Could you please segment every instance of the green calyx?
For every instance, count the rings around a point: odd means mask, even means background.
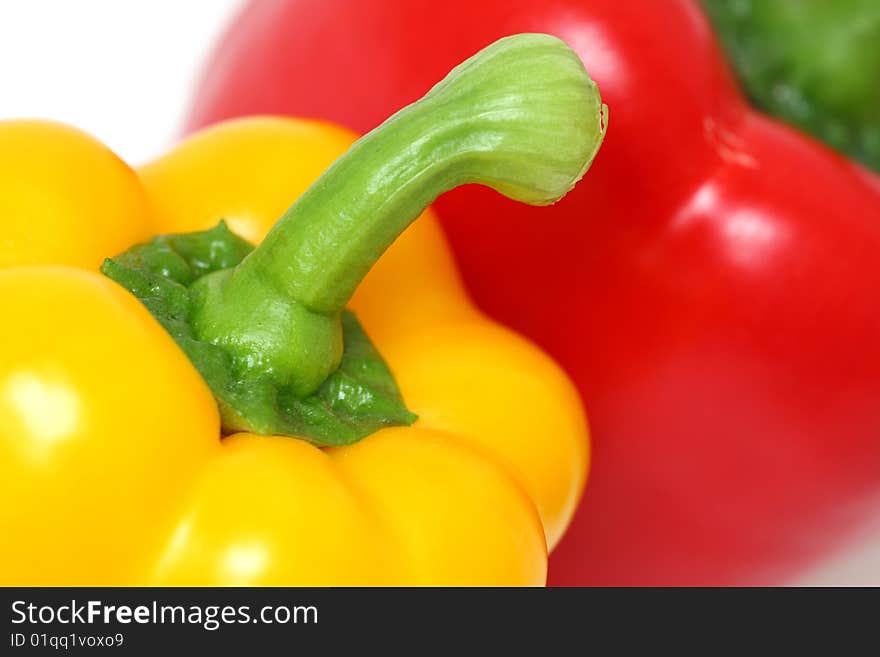
[[[208,232],[160,237],[105,262],[102,271],[138,296],[187,353],[217,396],[225,429],[293,435],[324,445],[349,444],[387,425],[411,424],[416,418],[405,408],[391,374],[352,314],[344,309],[361,280],[393,240],[441,193],[468,182],[486,185],[513,199],[534,205],[546,205],[561,199],[584,174],[601,144],[607,124],[607,109],[577,56],[560,40],[543,34],[522,34],[499,40],[453,70],[422,99],[400,111],[359,140],[320,177],[279,220],[256,250],[229,232],[223,224]]]
[[[299,396],[289,387],[280,386],[262,370],[239,360],[228,350],[199,338],[191,321],[200,299],[194,293],[195,283],[207,275],[236,267],[254,247],[235,235],[222,223],[208,231],[158,237],[146,244],[136,246],[116,257],[105,261],[101,271],[137,296],[174,339],[197,368],[217,399],[225,432],[246,430],[258,433],[298,436],[322,445],[347,445],[385,426],[411,424],[417,417],[406,409],[390,371],[352,313],[345,310],[340,317],[344,348],[338,367],[310,394]]]

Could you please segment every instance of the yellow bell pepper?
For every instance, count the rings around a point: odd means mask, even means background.
[[[239,235],[259,243],[279,217],[334,161],[353,149],[354,134],[317,121],[262,117],[226,123],[193,136],[162,158],[134,171],[95,140],[71,128],[40,121],[0,121],[0,405],[1,585],[312,585],[435,584],[540,585],[545,582],[547,548],[558,542],[577,505],[588,467],[587,428],[576,392],[562,371],[532,344],[483,317],[467,299],[444,240],[429,208],[379,259],[348,303],[387,362],[408,407],[419,416],[412,426],[385,427],[354,443],[330,448],[286,436],[239,432],[222,437],[221,416],[211,388],[165,329],[130,292],[96,271],[103,259],[155,234],[209,229],[223,218]],[[581,176],[601,140],[600,117],[590,115],[568,128],[584,144],[558,198]],[[546,37],[539,43],[565,61],[592,95],[595,89],[571,51]],[[570,111],[585,114],[583,98],[576,97]]]

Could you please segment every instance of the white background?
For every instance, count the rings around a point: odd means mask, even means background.
[[[240,5],[240,0],[0,0],[0,118],[31,117],[50,118],[70,123],[98,137],[134,166],[164,152],[179,134],[192,86],[210,47]],[[850,549],[800,577],[796,584],[880,584],[880,534],[866,532]]]
[[[192,84],[210,47],[241,3],[237,0],[0,0],[0,118],[31,117],[59,119],[92,133],[134,166],[162,153],[180,131]]]

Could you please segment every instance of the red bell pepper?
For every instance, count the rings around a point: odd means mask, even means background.
[[[449,67],[505,33],[546,31],[567,41],[587,63],[611,109],[610,132],[588,178],[564,202],[545,210],[520,206],[477,187],[455,190],[436,204],[472,292],[482,308],[548,348],[574,377],[588,406],[595,448],[592,478],[575,523],[551,561],[550,584],[765,584],[779,582],[836,548],[880,508],[880,183],[871,174],[746,106],[698,6],[687,0],[409,0],[299,0],[250,3],[220,46],[205,77],[190,121],[193,128],[236,115],[267,112],[323,117],[362,130],[419,96]]]

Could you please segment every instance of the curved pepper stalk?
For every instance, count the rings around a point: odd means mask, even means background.
[[[484,184],[517,201],[542,206],[560,200],[585,173],[601,144],[607,125],[607,109],[577,55],[558,38],[541,34],[523,34],[500,39],[454,69],[422,99],[400,111],[359,140],[320,177],[279,220],[256,250],[221,226],[205,233],[162,237],[106,262],[102,270],[140,297],[181,345],[212,389],[220,406],[224,429],[300,436],[322,445],[350,444],[386,425],[413,423],[416,417],[405,408],[392,376],[352,315],[343,310],[360,282],[388,246],[440,194],[464,183]]]

